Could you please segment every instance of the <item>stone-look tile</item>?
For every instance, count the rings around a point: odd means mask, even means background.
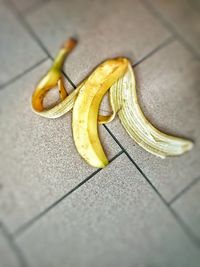
[[[196,236],[200,239],[200,211],[199,207],[200,197],[200,181],[198,181],[198,183],[193,186],[185,193],[178,199],[174,202],[172,206],[180,216],[185,222],[192,230]]]
[[[198,6],[200,6],[200,4],[195,3],[195,1],[191,0],[172,0],[168,1],[162,0],[146,0],[151,2],[151,3],[154,7],[169,23],[182,37],[184,39],[191,45],[196,52],[200,55],[200,20]],[[193,7],[196,5],[196,8]]]
[[[30,1],[24,0],[11,0],[17,8],[19,11],[23,12],[32,11],[32,8],[34,11],[34,7],[37,6],[38,6],[44,2],[48,1],[46,0],[28,0]]]
[[[0,73],[0,86],[21,73],[35,64],[45,57],[45,55],[38,45],[34,41],[30,35],[26,31],[17,20],[13,14],[3,2],[4,1],[0,1],[0,33],[1,31],[0,40],[0,56],[1,60]]]
[[[54,56],[57,51],[58,45],[71,36],[77,36],[79,42],[77,47],[69,57],[66,62],[65,67],[65,71],[76,84],[86,77],[93,69],[97,65],[104,60],[111,57],[122,56],[130,57],[134,62],[140,59],[168,38],[170,34],[153,16],[140,1],[135,0],[115,1],[110,0],[106,1],[79,0],[69,1],[52,1],[32,14],[28,15],[27,19],[39,37],[48,49]]]
[[[184,233],[175,220],[167,208],[161,201],[149,185],[125,155],[121,155],[106,168],[100,172],[76,191],[47,214],[17,239],[17,243],[25,254],[30,263],[30,266],[48,266],[55,267],[65,266],[76,267],[80,266],[85,267],[104,267],[154,266],[199,266],[200,259],[200,255],[198,250]]]
[[[81,181],[97,169],[91,167],[82,160],[75,148],[72,136],[71,127],[71,112],[61,118],[53,120],[43,118],[33,113],[30,106],[30,99],[34,86],[50,66],[50,62],[46,62],[19,80],[0,92],[0,104],[1,108],[0,115],[0,138],[1,142],[0,151],[1,156],[0,167],[1,190],[0,195],[0,207],[2,219],[10,229],[13,232],[21,225],[52,203],[75,186]],[[109,159],[119,152],[119,148],[104,128],[101,125],[100,130],[101,139],[106,152]]]
[[[198,0],[191,0],[191,4],[195,10],[196,10],[200,11],[200,1]]]
[[[16,255],[13,251],[8,241],[5,237],[1,229],[1,225],[0,228],[0,266],[3,267],[20,267],[20,263]]]
[[[163,160],[147,152],[136,144],[125,131],[117,119],[107,126],[114,134],[151,181],[167,200],[170,200],[195,178],[199,176],[200,170],[199,157],[200,159],[200,126],[199,122],[200,106],[199,81],[200,66],[199,62],[177,42],[173,42],[136,67],[135,70],[139,99],[142,109],[151,123],[163,131],[177,136],[181,136],[189,138],[194,141],[194,146],[193,150],[178,157],[169,157]]]

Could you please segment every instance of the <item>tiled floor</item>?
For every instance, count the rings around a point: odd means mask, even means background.
[[[171,201],[175,195],[196,178],[200,175],[200,166],[199,162],[200,156],[200,127],[197,125],[200,117],[200,93],[197,89],[200,82],[200,63],[178,41],[171,41],[171,42],[144,61],[135,67],[135,71],[137,82],[139,95],[143,110],[152,123],[159,128],[176,135],[182,135],[196,141],[195,146],[192,152],[176,158],[168,158],[163,160],[147,153],[130,139],[117,119],[107,126],[117,138],[133,159],[136,162],[167,201]]]
[[[19,258],[19,254],[17,253],[15,248],[11,242],[9,237],[5,231],[4,232],[4,228],[1,224],[0,226],[0,252],[1,266],[5,267],[9,267],[13,266],[20,267],[22,264],[22,260],[23,259]]]
[[[80,0],[29,0],[0,0],[0,56],[1,60],[0,73],[0,236],[0,267],[64,267],[112,267],[130,267],[134,266],[149,267],[195,267],[200,265],[200,214],[199,210],[200,192],[200,93],[199,89],[200,79],[199,47],[200,41],[200,2],[196,0],[157,1],[145,0],[104,1]],[[143,150],[129,138],[117,118],[108,125],[100,127],[101,140],[111,163],[103,170],[90,167],[79,157],[73,142],[71,130],[71,114],[55,120],[50,120],[39,117],[32,112],[30,106],[30,97],[36,83],[49,67],[61,43],[71,36],[76,36],[80,43],[67,60],[64,69],[67,78],[65,83],[72,89],[73,84],[77,84],[97,65],[106,58],[117,56],[127,56],[132,60],[136,76],[139,99],[145,114],[157,127],[173,134],[185,136],[194,140],[195,145],[192,151],[180,157],[161,160]],[[106,100],[102,109],[109,110]]]

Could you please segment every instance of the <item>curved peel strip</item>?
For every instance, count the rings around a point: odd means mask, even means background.
[[[106,166],[108,164],[108,160],[104,152],[99,139],[97,126],[97,122],[99,107],[103,97],[109,88],[121,77],[122,77],[127,69],[128,63],[127,59],[123,58],[118,58],[116,59],[108,60],[103,63],[96,68],[93,73],[89,76],[80,90],[76,100],[74,104],[73,111],[72,125],[73,131],[73,135],[76,147],[80,155],[92,166],[101,168]]]
[[[40,115],[45,117],[54,118],[58,117],[58,110],[62,108],[58,104],[58,108],[54,107],[52,110],[44,111],[43,102],[43,100],[47,92],[56,86],[58,86],[60,98],[63,100],[67,97],[67,91],[66,91],[63,79],[62,68],[64,61],[66,57],[76,45],[76,41],[73,39],[69,39],[63,46],[59,51],[50,69],[47,73],[42,79],[39,83],[34,92],[32,96],[32,107],[33,111]],[[74,106],[71,103],[75,97],[76,93],[73,92],[69,99],[66,100],[63,104],[63,109],[65,106],[67,111],[65,113],[70,109],[71,109],[71,105]],[[54,113],[56,113],[55,115],[54,117]]]
[[[98,115],[98,123],[101,124],[105,124],[110,122],[113,121],[113,120],[115,117],[117,113],[120,109],[121,108],[116,107],[112,101],[111,102],[111,98],[110,100],[111,108],[113,112],[111,115]]]
[[[57,118],[62,116],[72,109],[77,96],[78,92],[80,88],[79,86],[77,89],[76,89],[61,102],[52,108],[48,109],[49,110],[38,111],[34,109],[33,110],[35,113],[43,117],[48,118]]]
[[[128,69],[124,76],[120,79],[111,87],[110,91],[111,103],[114,103],[115,109],[119,109],[120,106],[121,108],[118,113],[120,120],[123,126],[130,136],[141,146],[146,150],[151,153],[164,159],[167,156],[171,156],[180,155],[189,150],[193,147],[193,143],[191,141],[176,137],[172,136],[166,134],[161,132],[152,125],[150,123],[145,117],[138,103],[135,85],[135,80],[133,70],[130,62],[128,65]]]

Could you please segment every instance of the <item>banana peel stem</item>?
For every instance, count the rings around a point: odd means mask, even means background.
[[[53,88],[57,86],[59,90],[60,99],[63,100],[68,96],[67,91],[65,87],[62,71],[62,68],[67,55],[69,54],[76,45],[76,41],[73,39],[69,39],[69,40],[65,42],[63,46],[59,51],[51,67],[47,73],[41,80],[35,90],[32,96],[32,106],[33,110],[37,113],[44,111],[43,100],[47,92]]]
[[[55,58],[54,62],[52,66],[52,69],[62,70],[62,68],[66,58],[69,54],[74,48],[76,46],[77,42],[76,40],[71,38],[72,39],[67,40],[63,45],[59,51],[56,57]]]

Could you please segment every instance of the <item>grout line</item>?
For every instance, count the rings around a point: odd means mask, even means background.
[[[163,48],[169,44],[174,41],[174,37],[172,36],[169,37],[160,44],[158,46],[148,53],[143,57],[137,61],[132,65],[133,69],[135,67],[144,61],[148,58],[150,57]],[[64,71],[63,73],[66,78],[67,78],[70,83],[74,88],[75,90],[76,86],[69,77],[69,75],[68,77]]]
[[[104,123],[103,125],[104,127],[115,141],[122,150],[125,151],[125,149],[114,135],[110,130]]]
[[[162,201],[163,202],[166,204],[167,203],[165,199],[155,186],[153,184],[150,180],[142,170],[139,166],[132,158],[126,150],[125,153],[126,155],[129,159],[135,166],[142,175],[147,181],[149,184],[153,189]]]
[[[29,7],[28,7],[21,11],[27,15],[28,14],[30,14],[36,11],[44,5],[50,2],[52,0],[38,0],[34,3]]]
[[[15,254],[21,267],[28,267],[29,265],[24,255],[17,244],[16,244],[8,230],[5,225],[1,222],[0,223],[0,229],[1,229],[4,236],[7,240],[10,247]]]
[[[162,195],[156,188],[149,179],[144,173],[141,169],[135,162],[132,158],[127,151],[124,151],[127,156],[130,160],[135,166],[147,181],[152,188],[161,200],[163,203],[169,210],[172,215],[176,220],[179,224],[186,235],[200,248],[200,239],[197,237],[195,235],[192,231],[185,223],[182,219],[176,212],[169,204]]]
[[[71,85],[72,85],[72,86],[75,90],[77,86],[74,84],[67,74],[63,71],[62,72],[63,74]]]
[[[8,4],[9,4],[13,12],[22,25],[28,32],[30,35],[36,42],[46,55],[52,60],[54,59],[48,50],[39,38],[35,32],[26,20],[21,14],[21,13],[17,8],[12,1],[13,0],[8,0]],[[135,67],[142,62],[151,56],[164,47],[173,41],[174,41],[174,37],[172,36],[170,37],[169,37],[154,49],[147,54],[142,58],[138,60],[134,65],[133,63],[133,67]],[[76,86],[72,81],[68,75],[63,71],[62,72],[63,74],[71,85],[72,85],[73,88],[76,88]],[[44,0],[44,2],[46,1],[50,1],[48,0]]]
[[[177,30],[173,28],[173,24],[172,26],[171,23],[161,15],[159,11],[157,11],[155,7],[149,2],[146,0],[142,0],[142,2],[146,8],[150,11],[153,16],[158,19],[161,23],[168,31],[172,33],[175,38],[189,51],[199,60],[200,58],[200,56],[187,41],[183,38],[181,34],[179,34]]]
[[[137,164],[132,158],[126,150],[121,144],[118,140],[106,125],[104,125],[105,128],[111,136],[124,152],[129,159],[135,166],[137,169],[147,181],[161,199],[162,201],[166,203],[166,200],[164,198],[156,188],[145,174]]]
[[[182,219],[172,207],[168,205],[169,210],[174,217],[182,228],[187,236],[191,239],[196,246],[200,249],[200,238],[196,236],[190,228]]]
[[[133,69],[135,67],[144,61],[148,58],[150,57],[163,48],[169,44],[174,41],[174,37],[172,36],[169,37],[160,44],[158,46],[148,53],[143,57],[137,61],[132,65]],[[63,72],[64,76],[67,78],[70,83],[74,88],[75,90],[76,86],[65,72]]]
[[[13,13],[21,24],[26,30],[30,35],[36,42],[46,55],[50,58],[52,58],[52,57],[46,48],[40,40],[29,24],[27,22],[23,15],[23,13],[19,11],[17,7],[15,5],[11,0],[7,0],[6,2]]]
[[[168,202],[168,205],[172,205],[177,200],[188,191],[198,182],[200,181],[200,176],[196,178],[190,183],[182,190]]]
[[[77,185],[61,197],[45,209],[41,212],[26,223],[18,228],[13,234],[13,238],[16,238],[23,233],[37,221],[52,209],[56,206],[63,200],[71,194],[88,181],[94,176],[102,170],[102,168],[99,168],[82,181]],[[113,157],[109,160],[109,164],[112,162],[122,154],[123,154],[124,151],[121,151],[118,153]]]
[[[155,193],[156,193],[163,203],[169,210],[172,215],[177,221],[186,235],[199,247],[200,247],[200,241],[193,233],[190,229],[179,216],[174,210],[168,203],[162,195],[152,183],[150,180],[141,169],[137,164],[132,158],[126,150],[115,136],[105,124],[104,126],[105,128],[111,136],[124,152],[129,159],[134,165],[141,174],[145,179],[150,186],[151,186]]]
[[[11,0],[7,0],[7,4],[8,4],[13,13],[21,24],[26,30],[30,35],[36,42],[38,45],[48,57],[49,59],[53,60],[53,58],[52,56],[46,47],[42,42],[35,32],[26,20],[24,16],[22,14],[17,8]],[[68,81],[75,89],[76,87],[67,74],[62,71],[63,75],[67,78]]]
[[[148,53],[143,57],[137,61],[132,65],[133,69],[135,67],[150,57],[163,48],[168,45],[175,40],[173,36],[168,37],[165,41],[164,41],[160,44],[154,49]]]
[[[48,57],[46,57],[44,58],[32,66],[16,76],[12,78],[8,81],[1,85],[0,86],[0,90],[1,90],[8,86],[14,82],[18,80],[23,76],[33,70],[37,67],[43,63],[47,60],[48,60]]]

